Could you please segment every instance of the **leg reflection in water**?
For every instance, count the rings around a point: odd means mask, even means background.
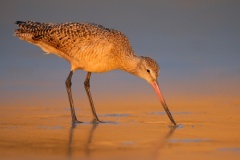
[[[136,148],[140,148],[146,152],[142,155],[147,155],[149,159],[158,159],[161,155],[161,150],[166,147],[169,143],[169,139],[171,139],[177,127],[173,127],[165,128],[164,130],[160,129],[153,129],[152,126],[149,128],[143,128],[146,127],[150,127],[143,124],[143,127],[139,127],[139,125],[133,125],[127,126],[126,124],[122,125],[116,124],[110,125],[106,124],[90,123],[82,123],[81,125],[73,124],[70,129],[69,136],[68,145],[67,156],[73,158],[79,158],[79,157],[87,159],[95,157],[98,157],[98,154],[101,153],[100,155],[108,156],[108,154],[112,156],[120,156],[125,157],[130,156],[136,156],[137,160],[141,154],[141,150],[137,156],[138,150],[137,152]],[[146,137],[153,134],[154,139],[151,138],[147,139],[142,139],[142,137]],[[100,125],[102,126],[96,132],[96,128]],[[103,134],[106,130],[107,134]],[[130,142],[130,144],[126,144],[126,142]],[[106,152],[107,150],[112,152]],[[132,151],[132,153],[127,151]],[[150,145],[143,145],[148,144]]]
[[[91,125],[92,125],[90,130],[88,134],[87,135],[87,141],[86,141],[84,146],[83,144],[83,149],[86,155],[89,156],[91,151],[90,147],[92,142],[92,137],[93,139],[94,132],[98,125],[98,123],[91,123]],[[69,140],[68,146],[68,150],[67,155],[70,157],[72,157],[73,150],[73,146],[74,132],[76,129],[77,128],[83,126],[81,125],[80,125],[73,123],[70,129]],[[81,150],[82,147],[77,148],[79,147],[76,148],[78,149],[80,148]]]

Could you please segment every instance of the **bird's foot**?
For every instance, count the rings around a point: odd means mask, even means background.
[[[105,122],[95,118],[91,121],[93,124],[105,123]]]
[[[77,119],[73,119],[72,122],[72,124],[76,124],[83,123],[82,121],[78,121]]]

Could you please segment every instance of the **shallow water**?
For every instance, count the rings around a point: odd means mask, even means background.
[[[115,159],[148,159],[146,160],[171,159],[236,159],[240,159],[240,138],[239,134],[240,128],[239,107],[231,107],[221,108],[217,111],[205,109],[200,111],[182,112],[171,112],[178,123],[178,128],[173,128],[164,112],[153,111],[148,112],[140,110],[133,112],[129,112],[123,109],[122,113],[111,113],[113,109],[106,113],[99,113],[99,118],[106,123],[96,124],[90,124],[91,116],[86,112],[77,110],[79,119],[85,122],[72,126],[70,122],[70,113],[68,107],[64,108],[58,107],[7,107],[1,107],[0,118],[1,116],[0,129],[0,159],[89,159],[93,160],[98,159]]]

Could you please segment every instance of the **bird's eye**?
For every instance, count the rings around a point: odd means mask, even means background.
[[[151,70],[147,69],[147,72],[150,73],[150,71]]]

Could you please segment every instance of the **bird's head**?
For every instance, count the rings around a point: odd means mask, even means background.
[[[135,74],[139,77],[143,78],[144,79],[148,82],[150,83],[157,82],[157,80],[159,73],[159,67],[156,61],[148,57],[145,57],[141,56],[140,58],[140,62],[138,63],[137,68]]]
[[[144,79],[149,83],[150,83],[153,88],[155,91],[162,105],[166,112],[172,123],[176,126],[176,123],[173,118],[170,112],[164,99],[158,84],[157,79],[159,74],[159,70],[160,70],[158,65],[156,61],[148,57],[142,57],[141,55],[140,60],[135,71],[135,75]]]

